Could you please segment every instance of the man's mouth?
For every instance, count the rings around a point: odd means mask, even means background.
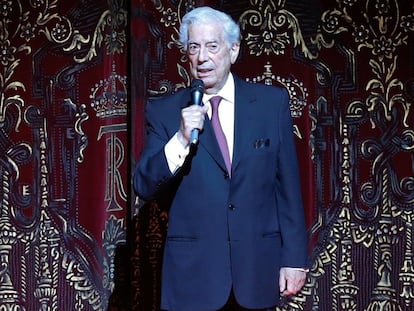
[[[200,67],[196,69],[200,72],[208,72],[212,70],[211,68],[200,68]]]
[[[203,76],[207,75],[213,70],[211,69],[198,69],[198,71],[197,69],[198,75]]]

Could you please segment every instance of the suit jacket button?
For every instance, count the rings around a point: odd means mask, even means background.
[[[229,204],[228,207],[229,209],[233,211],[234,209],[235,211],[235,206],[233,204]]]
[[[224,175],[224,177],[225,179],[229,179],[229,174],[226,172]]]

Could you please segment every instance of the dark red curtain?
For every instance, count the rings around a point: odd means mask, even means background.
[[[0,5],[0,172],[0,306],[6,310],[159,310],[159,288],[163,241],[169,216],[159,210],[156,202],[143,203],[131,191],[130,176],[143,144],[145,103],[149,97],[170,93],[189,84],[187,67],[182,53],[176,43],[179,22],[184,13],[196,6],[211,5],[227,12],[241,23],[244,38],[240,58],[233,68],[236,74],[251,82],[283,85],[289,90],[302,176],[302,188],[311,243],[309,249],[312,265],[306,285],[300,295],[286,302],[282,310],[414,310],[413,210],[414,202],[413,155],[414,141],[412,103],[414,99],[414,10],[412,1],[397,0],[289,1],[270,0],[196,1],[123,1],[1,0]]]
[[[126,244],[126,222],[128,194],[127,96],[127,61],[128,7],[121,1],[30,1],[15,0],[0,2],[0,169],[1,173],[0,254],[0,310],[106,310],[114,288],[115,272],[115,256],[117,249]]]

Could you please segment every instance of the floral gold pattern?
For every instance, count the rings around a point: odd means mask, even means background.
[[[0,143],[1,147],[0,170],[2,177],[0,215],[0,309],[5,311],[42,310],[107,310],[108,297],[114,288],[114,252],[118,245],[126,242],[123,214],[127,195],[122,187],[124,175],[120,168],[124,157],[124,142],[120,137],[103,145],[114,149],[103,149],[104,156],[112,152],[112,170],[102,182],[104,191],[107,183],[113,186],[107,197],[103,197],[92,204],[106,205],[115,194],[122,198],[115,209],[102,210],[101,219],[102,223],[101,236],[92,233],[91,229],[80,220],[80,178],[78,174],[85,169],[82,165],[89,162],[91,144],[89,140],[94,124],[104,118],[107,131],[118,133],[125,130],[116,127],[110,119],[114,118],[125,127],[126,105],[126,77],[117,72],[116,65],[120,60],[112,58],[125,53],[127,16],[124,1],[108,1],[106,8],[91,3],[71,3],[58,0],[0,0]],[[103,57],[110,57],[110,78],[98,77],[92,97],[97,106],[80,103],[79,76],[91,67],[101,65]],[[96,23],[94,27],[78,22],[82,19]],[[59,72],[55,72],[66,62],[61,59],[69,59],[69,64]],[[81,5],[89,5],[90,12],[81,12]],[[92,88],[94,81],[88,81],[87,90]],[[100,114],[95,121],[92,111]],[[97,20],[91,13],[101,15]]]
[[[245,34],[245,40],[250,51],[250,53],[256,56],[260,56],[264,54],[269,55],[278,55],[285,54],[287,48],[293,46],[294,48],[299,47],[307,58],[312,59],[316,57],[307,47],[302,34],[298,19],[289,11],[284,8],[285,0],[272,1],[260,0],[251,0],[250,3],[254,9],[248,9],[240,16],[239,21],[242,30]]]

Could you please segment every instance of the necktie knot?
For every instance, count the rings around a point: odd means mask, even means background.
[[[222,97],[220,96],[213,96],[210,100],[210,101],[212,108],[213,111],[216,112],[218,108],[218,106],[220,103],[222,99]]]

